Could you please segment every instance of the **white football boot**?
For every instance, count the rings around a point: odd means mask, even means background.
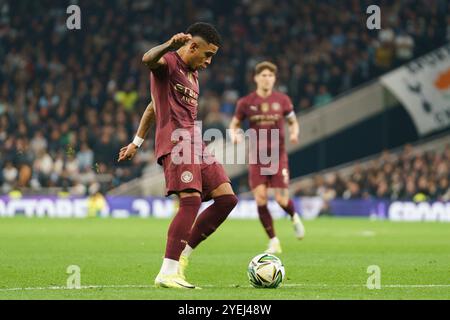
[[[179,274],[167,275],[158,274],[158,275],[155,280],[155,286],[161,288],[166,288],[187,289],[200,289],[202,288],[196,286],[189,283],[180,276]]]
[[[305,229],[303,224],[300,218],[298,213],[294,213],[294,214],[291,220],[292,220],[293,225],[296,238],[300,240],[301,240],[304,238],[305,234]]]
[[[282,252],[281,246],[280,242],[278,238],[275,237],[271,239],[270,238],[268,248],[265,252],[265,253],[272,254],[281,254]]]

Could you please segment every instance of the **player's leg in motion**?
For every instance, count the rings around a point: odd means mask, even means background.
[[[211,196],[215,202],[204,210],[198,217],[193,226],[186,246],[180,258],[180,266],[179,273],[184,279],[184,273],[188,263],[188,259],[192,252],[198,245],[212,234],[225,220],[236,205],[238,200],[234,193],[230,184],[228,183],[223,183],[211,192]]]
[[[217,229],[228,216],[237,204],[238,200],[233,191],[229,183],[224,183],[212,192],[211,196],[214,200],[213,204],[203,211],[195,222],[192,228],[188,243],[189,246],[194,249]]]
[[[267,205],[268,201],[267,193],[268,193],[267,187],[265,184],[261,184],[257,186],[252,190],[254,195],[257,206],[259,218],[269,238],[269,245],[266,251],[268,253],[274,254],[282,252],[281,245],[279,239],[276,237],[273,220]]]
[[[195,287],[180,277],[178,273],[180,256],[188,240],[191,228],[194,222],[201,204],[201,197],[199,192],[179,192],[179,208],[178,212],[172,221],[169,227],[165,255],[161,269],[155,281],[155,285],[162,287],[168,287],[194,289]]]
[[[287,188],[276,188],[275,191],[275,198],[277,202],[291,218],[293,224],[296,237],[300,240],[304,238],[305,230],[299,215],[295,210],[294,202],[289,197],[289,192]]]

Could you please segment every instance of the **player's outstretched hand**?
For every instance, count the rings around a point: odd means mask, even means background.
[[[179,33],[175,35],[169,40],[170,46],[171,49],[176,50],[183,46],[185,44],[190,40],[192,39],[192,35],[183,33]]]
[[[293,144],[298,144],[299,141],[298,136],[299,135],[293,135],[291,134],[289,138],[290,142]]]
[[[235,144],[240,144],[243,140],[243,136],[241,134],[237,134],[235,137]]]
[[[138,148],[134,143],[130,143],[129,145],[121,148],[119,154],[118,162],[120,162],[126,160],[130,160],[136,155]]]
[[[243,136],[241,134],[237,133],[232,133],[234,134],[230,134],[230,138],[232,142],[232,143],[236,144],[240,144],[243,140]]]

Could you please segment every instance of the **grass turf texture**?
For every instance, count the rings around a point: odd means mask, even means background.
[[[284,252],[279,256],[286,267],[286,276],[283,287],[276,289],[255,289],[250,286],[245,273],[250,260],[266,248],[267,240],[258,220],[229,220],[194,252],[187,271],[188,280],[203,287],[203,290],[175,290],[153,288],[153,281],[160,268],[169,220],[131,218],[127,219],[45,219],[17,217],[0,219],[0,299],[284,299],[450,299],[450,224],[440,223],[395,223],[387,221],[370,221],[365,219],[325,218],[305,222],[306,238],[301,241],[296,240],[289,220],[276,220],[276,227]],[[81,266],[81,286],[100,286],[75,290],[65,289],[67,278],[66,270],[69,265]],[[369,290],[366,286],[368,265],[378,265],[381,269],[381,290]]]

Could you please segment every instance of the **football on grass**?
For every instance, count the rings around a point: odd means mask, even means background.
[[[283,265],[280,259],[276,256],[269,254],[266,253],[258,255],[251,260],[248,269],[248,277],[250,282],[253,287],[258,288],[275,288],[279,287],[282,283],[285,276],[285,270]]]

